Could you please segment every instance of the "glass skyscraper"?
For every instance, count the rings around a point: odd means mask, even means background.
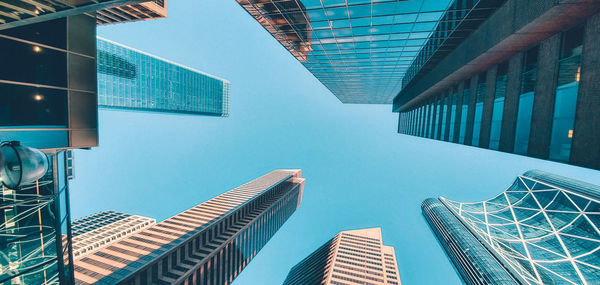
[[[409,72],[409,68],[429,39],[448,4],[450,0],[430,1],[425,0],[403,1],[393,1],[285,0],[274,1],[252,0],[236,0],[245,10],[271,34],[343,103],[374,104],[390,104],[402,87],[402,78]]]
[[[107,246],[122,239],[132,235],[156,223],[155,219],[113,211],[104,211],[73,221],[72,224],[72,240],[73,256],[75,260],[83,257],[99,249]]]
[[[357,230],[343,231],[327,242],[291,269],[283,285],[334,285],[357,284],[388,285],[400,285],[400,281],[395,254],[393,247],[383,245],[381,228],[370,228]]]
[[[299,206],[301,202],[304,186],[301,170],[276,170],[150,227],[111,244],[75,261],[75,272],[76,284],[230,284],[234,280]]]
[[[468,203],[452,201],[445,198],[424,200],[422,206],[424,216],[444,249],[463,279],[468,284],[600,284],[600,187],[582,182],[535,170],[519,176],[509,188],[498,196],[482,202]]]
[[[97,43],[98,99],[98,106],[101,107],[163,112],[183,113],[218,116],[229,116],[229,81],[183,66],[108,40],[98,38]]]

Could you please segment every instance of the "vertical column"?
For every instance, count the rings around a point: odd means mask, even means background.
[[[575,123],[570,160],[572,164],[598,169],[600,169],[600,51],[600,14],[596,14],[587,20],[584,33],[582,56],[582,63],[576,110]]]
[[[471,78],[469,87],[465,86],[465,88],[470,88],[470,100],[468,108],[467,120],[465,136],[465,145],[471,145],[472,143],[475,112],[475,107],[477,96],[478,73]]]
[[[506,90],[505,98],[501,131],[499,146],[499,150],[512,153],[514,150],[516,125],[519,103],[519,98],[521,87],[521,77],[524,53],[518,53],[512,57],[509,61]]]
[[[479,147],[484,148],[488,148],[490,139],[491,125],[495,95],[496,84],[497,66],[494,66],[487,71],[486,82],[486,92],[484,100],[482,120],[481,131],[479,143]]]
[[[446,122],[442,122],[445,124],[445,129],[444,138],[441,138],[445,141],[449,141],[450,125],[451,118],[452,112],[452,106],[454,98],[453,97],[453,93],[454,87],[453,87],[448,90],[448,91],[446,99],[446,107],[445,105],[446,111]]]
[[[433,139],[437,139],[435,137],[435,130],[437,118],[437,98],[435,98],[433,99],[432,108],[432,114],[430,128],[431,128],[429,138]]]
[[[458,86],[456,102],[456,108],[454,132],[453,136],[453,140],[454,144],[459,142],[460,130],[462,111],[462,108],[463,94],[465,86],[464,85],[464,81],[462,81]]]
[[[561,34],[557,34],[541,42],[539,50],[537,79],[536,80],[535,93],[533,106],[532,119],[528,151],[528,156],[544,159],[547,159],[549,155],[549,148],[551,137],[556,90],[558,71],[559,56],[561,40]]]

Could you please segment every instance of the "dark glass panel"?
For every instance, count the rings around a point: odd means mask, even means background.
[[[4,80],[39,84],[52,86],[67,87],[67,76],[66,53],[47,48],[43,48],[38,46],[11,40],[0,38],[0,60],[5,68],[0,68],[0,80]]]
[[[63,49],[66,49],[66,18],[61,18],[56,20],[46,21],[42,23],[33,24],[4,30],[0,30],[0,34],[9,36],[29,41],[55,47]]]
[[[52,89],[0,83],[0,126],[48,126],[67,127],[67,91]]]
[[[560,56],[559,69],[552,132],[550,147],[550,159],[561,161],[568,161],[570,156],[571,146],[572,141],[577,98],[581,67],[581,57],[583,38],[583,27],[580,26],[568,31],[563,34]]]

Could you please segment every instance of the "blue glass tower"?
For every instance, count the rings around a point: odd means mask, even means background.
[[[467,284],[600,284],[600,187],[582,182],[539,171],[529,171],[518,177],[506,191],[487,201],[472,203],[455,202],[444,198],[425,200],[422,205],[423,213],[427,221],[459,273]]]
[[[98,98],[99,107],[132,109],[136,110],[220,116],[229,116],[229,81],[154,56],[98,37],[97,44]]]

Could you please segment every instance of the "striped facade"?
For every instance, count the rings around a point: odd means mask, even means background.
[[[149,228],[119,241],[76,261],[75,266],[76,284],[230,284],[258,252],[300,205],[305,181],[301,176],[301,170],[277,170],[172,217]]]
[[[136,233],[155,224],[156,220],[151,218],[123,213],[112,211],[104,211],[72,222],[72,237],[73,255],[74,259],[79,259],[95,251]]]
[[[371,228],[341,232],[291,269],[283,285],[342,285],[361,284],[384,285],[401,285],[393,247],[382,245],[381,228]]]

